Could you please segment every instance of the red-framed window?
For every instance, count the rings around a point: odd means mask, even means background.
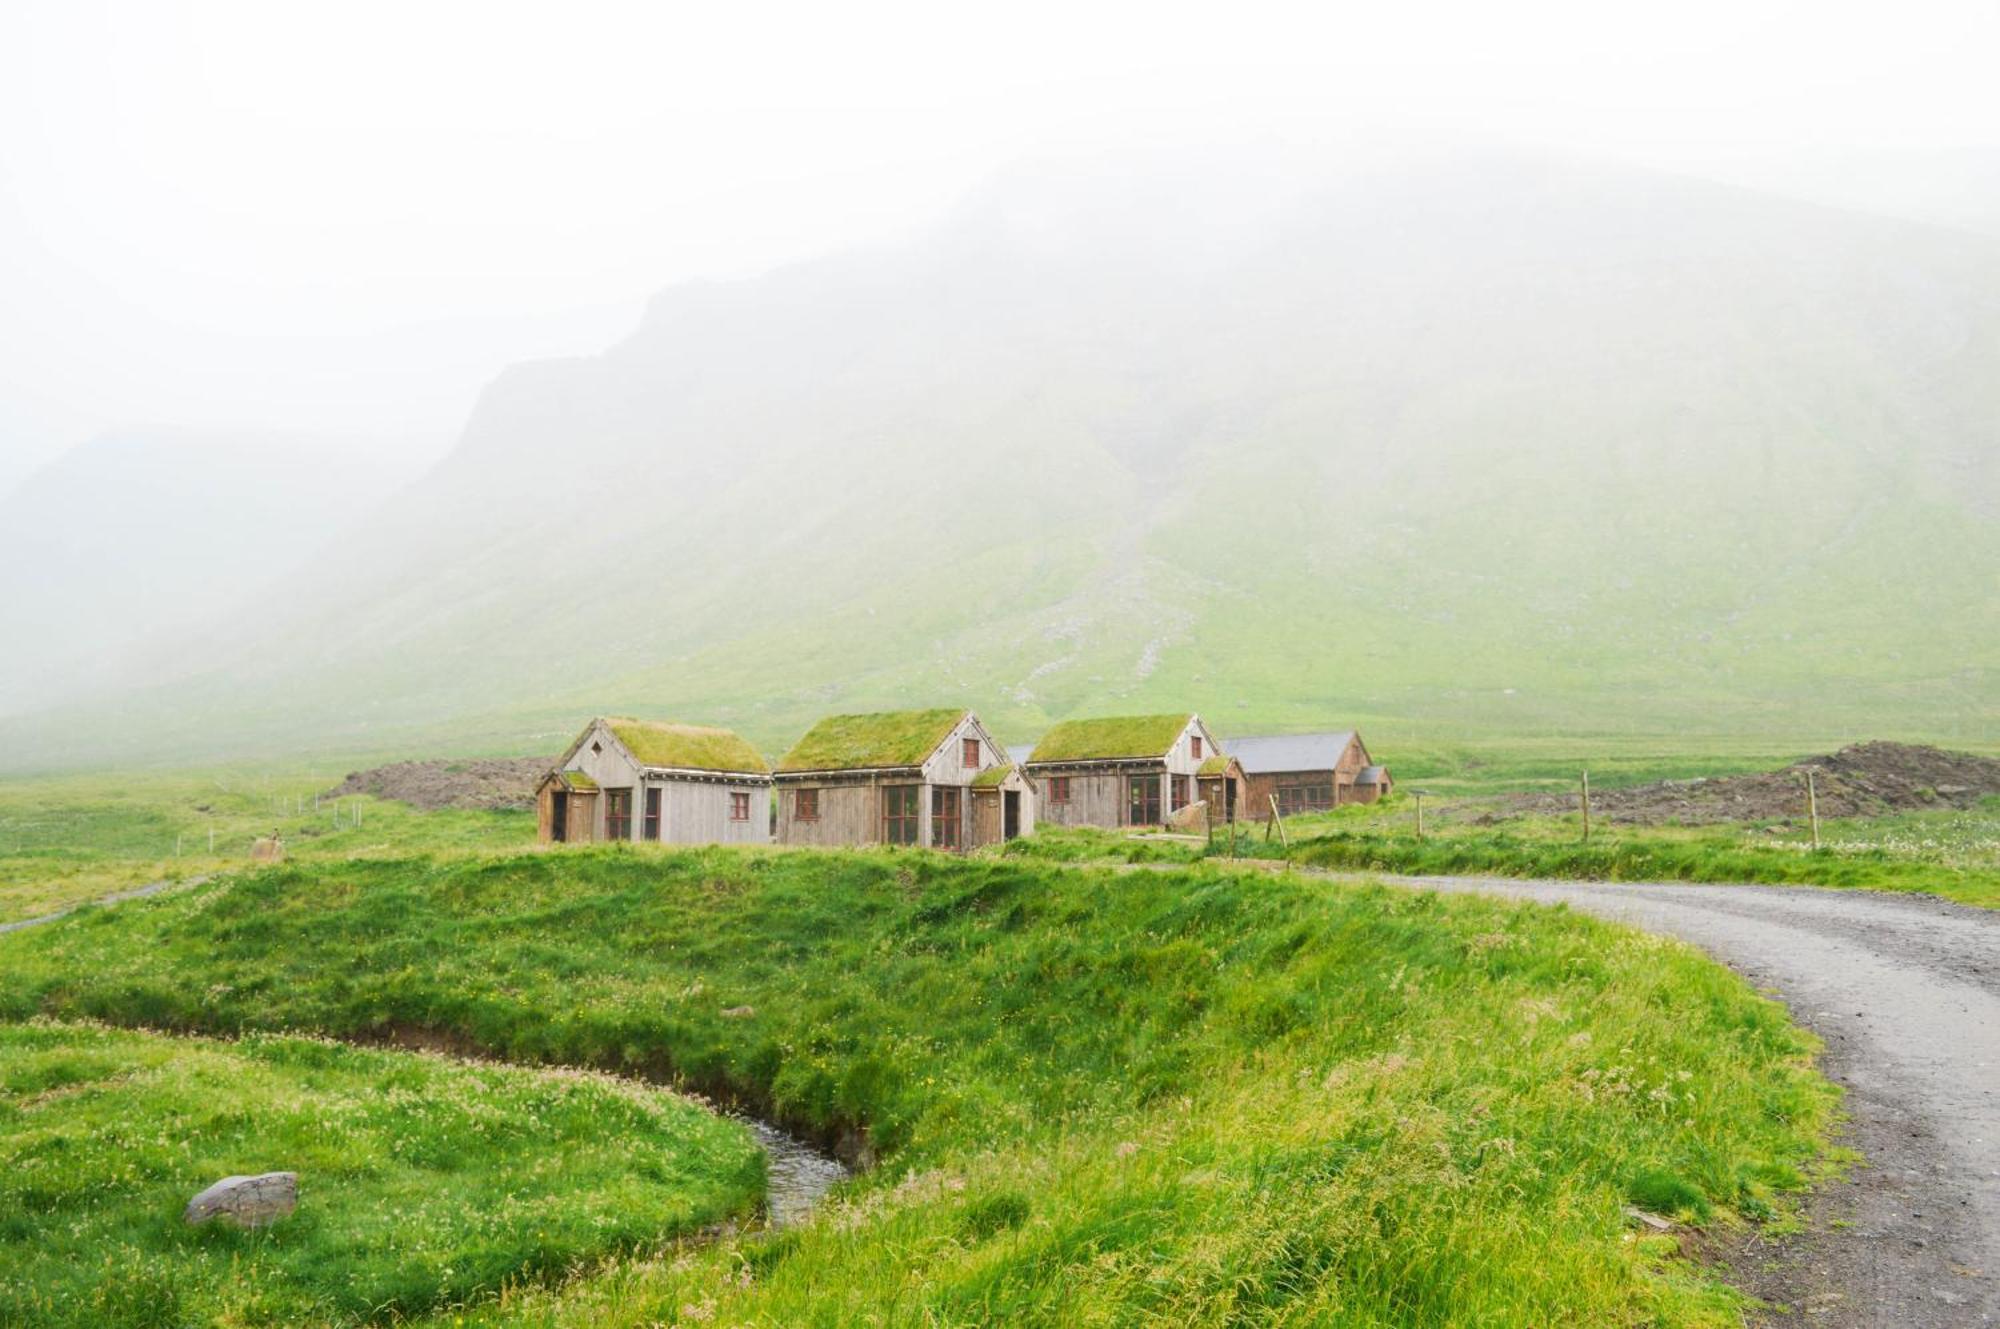
[[[815,821],[819,818],[818,789],[802,788],[794,791],[794,818],[801,821]]]
[[[663,791],[658,787],[647,787],[644,792],[644,806],[642,826],[642,838],[648,841],[659,841],[661,837],[662,797]]]
[[[1201,737],[1197,735],[1190,735],[1191,758],[1200,761],[1203,754],[1203,746]]]
[[[894,845],[917,845],[919,841],[921,786],[915,785],[883,786],[883,842]]]
[[[962,740],[962,763],[966,768],[975,770],[981,765],[981,745],[980,740],[974,737],[969,737]]]
[[[1158,776],[1128,776],[1128,824],[1137,826],[1161,824],[1161,782]]]
[[[1193,792],[1193,777],[1185,775],[1174,775],[1172,781],[1173,809],[1178,810],[1188,806],[1194,801]]]
[[[956,849],[960,843],[961,814],[962,802],[960,788],[936,785],[932,790],[932,846],[943,849]]]
[[[604,790],[605,802],[606,836],[608,840],[627,840],[631,838],[631,788],[608,788]]]
[[[1071,798],[1070,777],[1066,776],[1048,777],[1048,801],[1053,804],[1068,804]]]
[[[731,791],[730,796],[730,820],[735,821],[749,821],[751,812],[751,795],[746,791]]]

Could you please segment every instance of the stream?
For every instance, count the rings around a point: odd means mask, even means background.
[[[852,1175],[851,1168],[812,1145],[760,1119],[725,1110],[719,1114],[750,1129],[767,1156],[766,1216],[770,1228],[781,1229],[804,1220],[832,1187]]]

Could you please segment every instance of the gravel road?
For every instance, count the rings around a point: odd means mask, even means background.
[[[1793,1310],[1771,1316],[1771,1324],[1925,1327],[2000,1324],[2000,914],[1925,897],[1804,888],[1531,882],[1503,878],[1379,878],[1426,888],[1555,903],[1690,941],[1786,1003],[1794,1018],[1826,1040],[1822,1071],[1847,1088],[1848,1143],[1867,1158],[1847,1182],[1823,1188],[1810,1201],[1811,1231],[1801,1238],[1752,1241],[1716,1251],[1737,1285]]]

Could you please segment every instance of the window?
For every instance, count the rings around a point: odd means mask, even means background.
[[[1158,776],[1128,776],[1128,825],[1158,825],[1161,821],[1161,782]]]
[[[1173,809],[1178,810],[1188,806],[1194,801],[1192,787],[1193,782],[1192,777],[1185,775],[1174,775],[1172,781]]]
[[[976,770],[981,765],[981,747],[980,740],[976,738],[964,738],[962,742],[962,764],[967,768]]]
[[[1070,777],[1066,776],[1050,777],[1047,782],[1048,792],[1048,801],[1053,804],[1066,804],[1070,802]]]
[[[1327,809],[1335,805],[1331,781],[1317,780],[1308,782],[1294,779],[1291,783],[1279,784],[1275,790],[1280,814],[1287,815]]]
[[[642,838],[649,841],[657,841],[661,839],[662,790],[658,787],[649,787],[645,790]]]
[[[921,786],[913,785],[901,786],[884,786],[883,791],[883,842],[894,845],[914,845],[919,843],[920,801]]]
[[[751,802],[751,794],[744,791],[731,791],[730,796],[730,820],[742,822],[750,820]]]
[[[818,803],[818,789],[802,788],[795,791],[794,798],[794,818],[801,821],[815,821],[819,818]]]
[[[1202,739],[1198,736],[1190,736],[1191,754],[1191,758],[1198,761],[1202,759]]]
[[[932,790],[932,845],[937,848],[954,849],[959,846],[961,819],[961,790],[955,787],[936,786]]]
[[[631,838],[631,788],[604,789],[606,828],[606,837],[610,840],[627,840]]]

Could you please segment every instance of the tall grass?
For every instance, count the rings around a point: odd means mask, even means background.
[[[1117,873],[913,853],[658,852],[603,848],[573,853],[283,867],[0,939],[0,1015],[62,1014],[217,1031],[300,1028],[357,1038],[422,1027],[509,1058],[674,1072],[693,1085],[730,1092],[879,1165],[805,1226],[767,1242],[689,1251],[506,1296],[473,1318],[524,1324],[1736,1324],[1737,1299],[1658,1237],[1633,1235],[1623,1210],[1634,1203],[1707,1222],[1766,1215],[1816,1158],[1835,1095],[1810,1069],[1811,1040],[1736,978],[1682,946],[1550,909],[1203,868]]]
[[[0,1325],[117,1329],[125,1326],[347,1324],[409,1316],[642,1249],[753,1206],[762,1191],[762,1155],[743,1129],[671,1094],[600,1076],[536,1072],[267,1035],[228,1045],[72,1024],[0,1025]],[[226,1175],[288,1169],[300,1173],[298,1211],[263,1232],[183,1224],[180,1211],[193,1193]]]

